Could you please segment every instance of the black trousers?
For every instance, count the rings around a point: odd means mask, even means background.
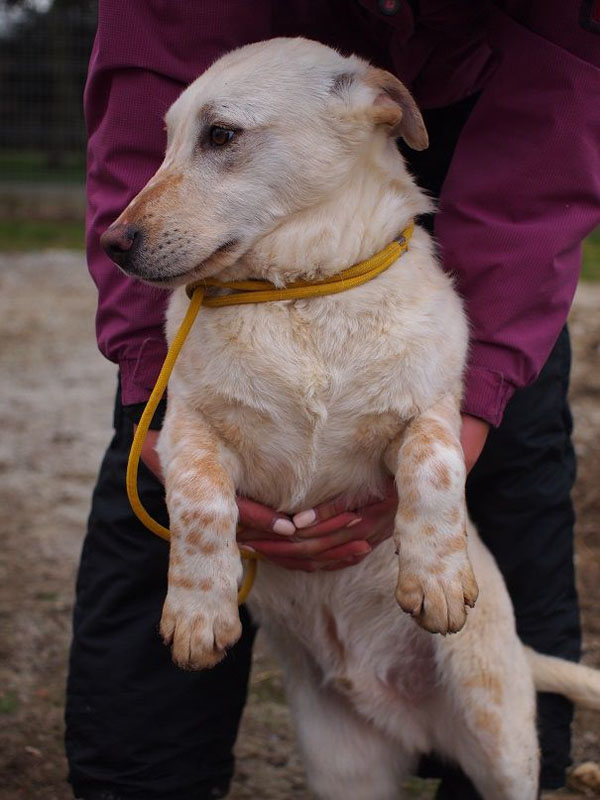
[[[138,800],[194,800],[224,796],[233,770],[232,748],[246,697],[254,630],[243,608],[244,635],[218,668],[202,672],[186,672],[176,667],[159,636],[158,626],[167,586],[168,544],[152,534],[133,516],[125,490],[125,471],[132,438],[132,425],[117,401],[114,420],[115,434],[100,468],[78,575],[66,709],[66,748],[75,796],[86,798],[91,791],[105,787],[126,798]],[[145,466],[140,465],[139,488],[143,503],[154,518],[168,525],[163,488]]]

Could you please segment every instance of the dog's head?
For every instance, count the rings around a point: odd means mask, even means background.
[[[392,74],[373,67],[357,57],[345,57],[321,44],[303,39],[275,39],[241,48],[223,57],[186,89],[166,114],[167,138],[166,158],[156,174],[103,235],[101,242],[107,253],[126,273],[151,283],[173,286],[220,273],[288,217],[319,202],[342,186],[374,136],[395,152],[395,139],[402,136],[413,149],[424,149],[428,143],[424,122],[408,90]]]

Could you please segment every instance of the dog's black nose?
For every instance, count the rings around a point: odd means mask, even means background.
[[[109,227],[100,238],[101,245],[109,258],[121,267],[125,267],[131,255],[136,240],[139,240],[140,230],[134,225],[127,223],[123,223],[116,225],[114,224]]]

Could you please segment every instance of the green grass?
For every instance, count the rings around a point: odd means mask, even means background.
[[[250,688],[250,695],[253,700],[257,702],[274,702],[284,706],[286,701],[284,692],[279,673],[271,670],[267,670],[254,676]]]
[[[85,179],[85,156],[83,146],[80,152],[63,153],[59,164],[49,164],[48,155],[40,151],[22,151],[0,150],[0,173],[4,180],[23,182],[48,183],[56,182],[83,183]]]
[[[59,596],[57,592],[39,592],[35,594],[35,599],[43,601],[52,602],[57,600]]]
[[[402,785],[407,798],[411,798],[411,800],[433,800],[439,784],[439,780],[425,780],[413,777],[409,779]]]
[[[582,279],[589,281],[600,281],[600,229],[597,229],[584,243],[583,253],[584,255],[583,260]]]
[[[12,220],[0,220],[0,251],[8,252],[56,249],[69,249],[82,250],[84,246],[84,225],[82,221],[67,221],[63,222],[47,221]]]
[[[15,714],[19,707],[19,701],[15,692],[13,691],[9,691],[0,693],[0,714],[5,715]]]

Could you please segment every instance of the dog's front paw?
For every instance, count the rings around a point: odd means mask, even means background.
[[[198,603],[198,593],[191,590],[169,589],[163,610],[160,626],[161,635],[166,644],[171,644],[173,660],[182,669],[197,670],[213,667],[223,659],[228,649],[236,643],[242,632],[236,597],[231,598],[223,596],[211,598],[209,602]]]
[[[421,627],[432,633],[455,633],[463,629],[467,616],[466,606],[473,607],[478,597],[478,587],[466,552],[459,564],[441,568],[438,564],[431,570],[407,561],[401,562],[396,592],[396,599],[401,608],[412,616]]]

